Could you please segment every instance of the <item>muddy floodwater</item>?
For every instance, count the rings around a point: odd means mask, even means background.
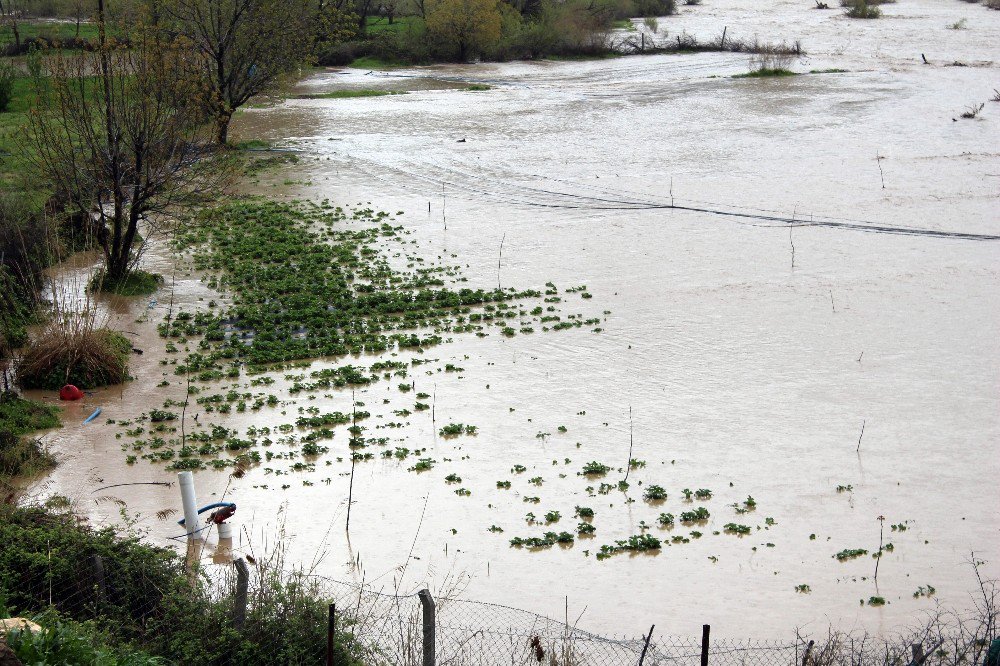
[[[428,472],[407,471],[416,461],[379,458],[356,465],[349,540],[344,533],[350,469],[346,432],[339,431],[313,471],[288,471],[288,461],[272,461],[233,481],[226,472],[197,471],[199,500],[223,495],[237,503],[241,548],[262,548],[284,524],[290,556],[326,575],[386,590],[461,584],[466,598],[506,604],[561,618],[567,604],[584,629],[635,636],[654,624],[665,634],[695,635],[703,622],[725,637],[791,638],[796,627],[819,635],[830,625],[890,632],[940,603],[965,609],[978,589],[969,558],[984,560],[983,575],[1000,576],[1000,129],[1000,103],[988,101],[1000,83],[1000,12],[956,0],[899,0],[879,20],[859,21],[801,2],[708,1],[659,20],[659,33],[801,41],[806,54],[790,62],[798,77],[746,80],[748,55],[714,53],[631,57],[596,61],[538,62],[316,72],[300,83],[297,99],[240,113],[235,132],[296,149],[299,162],[262,175],[253,192],[392,212],[425,262],[458,265],[471,287],[560,288],[562,312],[600,319],[599,325],[503,337],[459,334],[419,356],[437,361],[410,370],[416,391],[433,395],[434,410],[394,415],[415,400],[392,380],[355,391],[372,416],[367,426],[394,445],[422,449],[438,463]],[[154,328],[169,311],[202,309],[215,295],[159,241],[145,267],[165,275],[168,284],[151,298],[111,304],[111,323],[131,332],[144,354],[133,361],[134,383],[97,393],[66,411],[64,428],[45,437],[64,462],[35,490],[69,495],[97,522],[118,520],[118,506],[93,498],[114,493],[158,544],[181,531],[153,513],[180,505],[177,487],[131,486],[93,492],[103,485],[175,478],[145,460],[128,467],[114,424],[184,395],[184,381],[162,365],[164,343]],[[212,417],[213,422],[240,429],[292,421],[302,406],[351,412],[350,390],[292,397],[282,373],[273,374],[281,408]],[[508,546],[510,538],[574,529],[576,505],[594,509],[596,535],[538,551]],[[595,558],[600,546],[641,533],[644,525],[665,544],[658,553]],[[703,506],[712,514],[706,523],[662,529],[656,517]],[[383,88],[408,94],[350,99],[305,98],[343,88]],[[586,490],[623,477],[632,435],[632,457],[647,463],[629,473],[629,493]],[[437,430],[450,422],[476,425],[479,434],[443,440]],[[551,526],[526,524],[524,514],[556,510],[563,518]],[[615,468],[600,480],[577,475],[590,460]],[[662,505],[641,498],[650,483],[667,489]],[[884,553],[873,581],[881,525],[893,549]],[[318,361],[313,368],[377,361],[377,357]],[[684,489],[711,489],[711,500],[685,502]],[[833,556],[848,548],[869,553],[842,563]],[[728,522],[752,527],[745,537],[724,532]],[[97,423],[78,425],[96,405],[105,409]],[[960,118],[967,106],[984,102],[977,119]],[[564,289],[585,285],[590,299]],[[884,596],[885,607],[860,604]],[[749,495],[757,508],[740,514]]]

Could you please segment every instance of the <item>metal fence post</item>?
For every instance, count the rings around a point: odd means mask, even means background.
[[[706,624],[703,627],[701,653],[701,666],[708,666],[709,641],[710,631],[710,625]]]
[[[423,589],[418,592],[418,596],[422,606],[423,650],[422,666],[434,666],[436,661],[435,644],[436,625],[435,614],[435,603],[428,589]]]
[[[233,626],[237,631],[241,631],[244,625],[246,616],[249,572],[247,565],[243,558],[239,558],[234,563],[237,572],[236,591],[235,589],[233,616]]]
[[[330,603],[328,611],[327,645],[326,658],[326,666],[334,666],[334,645],[336,605]]]

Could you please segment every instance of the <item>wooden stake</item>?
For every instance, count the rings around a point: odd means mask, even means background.
[[[349,447],[349,451],[351,455],[351,468],[347,514],[346,516],[345,531],[349,532],[349,525],[352,505],[353,485],[354,476],[356,464],[356,459],[354,455],[354,451]],[[352,427],[356,425],[356,403],[354,390],[352,388]],[[357,436],[352,433],[352,438]]]
[[[498,262],[498,290],[502,289],[501,288],[501,283],[500,276],[502,256],[502,250],[505,238],[505,231],[501,240],[499,249]]]
[[[861,431],[858,442],[857,448],[857,452],[861,451],[860,450],[861,443],[863,436],[865,425],[865,420],[863,420]]]
[[[632,456],[633,446],[633,430],[632,409],[630,404],[629,409],[630,431],[630,442],[629,453],[627,462],[626,466],[626,470],[625,481],[627,481],[631,467]]]

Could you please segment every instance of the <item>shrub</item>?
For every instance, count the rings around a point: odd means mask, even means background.
[[[21,662],[31,664],[99,664],[103,666],[158,666],[167,663],[159,658],[131,650],[118,650],[108,646],[109,639],[90,624],[70,622],[59,619],[58,614],[50,612],[39,619],[44,628],[38,632],[16,630],[9,633],[7,639],[8,644]]]
[[[881,10],[876,6],[869,4],[864,0],[855,0],[854,4],[845,13],[849,18],[874,19],[881,17]]]
[[[164,283],[163,276],[139,270],[133,270],[117,281],[102,273],[95,277],[91,284],[92,288],[102,291],[124,296],[144,295],[153,293]]]
[[[283,574],[280,554],[259,559],[251,579],[244,631],[232,630],[232,593],[220,595],[200,578],[188,578],[181,559],[173,550],[146,545],[133,535],[118,533],[109,528],[94,530],[80,523],[76,516],[40,508],[0,505],[0,543],[11,546],[0,549],[0,585],[9,613],[29,616],[46,608],[59,613],[62,621],[87,622],[100,631],[106,648],[95,648],[95,641],[62,640],[58,642],[120,654],[137,650],[167,658],[172,663],[213,666],[269,663],[282,664],[312,663],[326,641],[329,599],[324,598],[317,580],[303,574]],[[107,603],[95,602],[90,576],[86,574],[89,558],[97,553],[104,561]],[[357,666],[351,634],[337,632],[334,663]],[[113,664],[148,664],[140,652],[133,661],[94,661],[88,658],[46,661],[26,661],[30,663]],[[63,628],[75,631],[76,625]]]
[[[50,263],[50,234],[46,218],[32,207],[27,197],[0,194],[0,339],[0,363],[11,349],[19,347],[27,341],[25,325],[31,321],[37,300],[37,292],[43,281],[42,269]]]
[[[56,390],[68,383],[83,388],[89,388],[122,383],[126,379],[131,343],[119,333],[106,329],[94,329],[87,326],[76,327],[57,324],[52,324],[29,343],[23,353],[18,369],[18,381],[23,387]]]

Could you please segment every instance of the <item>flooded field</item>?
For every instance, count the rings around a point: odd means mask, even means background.
[[[369,436],[388,440],[354,468],[349,540],[344,533],[351,468],[347,429],[341,425],[312,466],[293,470],[294,459],[275,457],[234,480],[228,470],[196,472],[200,500],[223,495],[237,503],[242,549],[263,547],[283,524],[291,556],[326,575],[383,590],[465,587],[464,596],[563,617],[566,602],[583,629],[636,636],[653,624],[665,634],[695,635],[703,622],[725,637],[790,638],[796,628],[822,634],[829,625],[889,632],[939,603],[965,608],[978,590],[970,559],[986,560],[984,574],[1000,576],[1000,456],[1000,103],[987,101],[1000,83],[1000,12],[957,1],[900,0],[875,21],[854,21],[805,3],[714,0],[659,20],[659,33],[801,41],[806,55],[791,64],[801,76],[772,79],[731,78],[747,70],[747,55],[713,53],[632,57],[588,62],[542,62],[318,72],[298,85],[299,98],[241,114],[234,132],[296,149],[297,162],[260,176],[254,193],[387,211],[406,234],[385,246],[391,267],[449,265],[448,285],[548,290],[555,284],[559,320],[593,323],[544,332],[539,316],[520,315],[514,335],[457,333],[425,351],[320,360],[309,368],[274,372],[266,389],[249,376],[201,385],[202,395],[229,389],[276,396],[280,404],[243,412],[210,413],[192,401],[184,416],[188,434],[215,423],[237,431],[288,424],[307,413],[353,412],[351,389],[294,392],[295,376],[348,363],[406,362],[407,375],[356,388]],[[121,422],[185,396],[185,378],[175,375],[155,326],[169,313],[206,311],[210,300],[228,303],[160,241],[143,267],[165,275],[167,285],[150,299],[108,303],[107,313],[145,352],[133,360],[134,381],[66,407],[64,428],[45,437],[64,462],[35,490],[72,496],[97,522],[118,520],[118,506],[93,499],[113,492],[158,543],[182,532],[154,512],[181,507],[177,487],[105,485],[173,479],[160,463],[127,463]],[[595,534],[541,549],[510,547],[510,539],[577,529],[576,507],[593,508]],[[601,547],[645,532],[664,541],[659,552],[597,557]],[[304,98],[346,88],[406,91],[401,95],[347,99]],[[475,435],[440,436],[450,422],[476,426]],[[711,517],[684,526],[680,515],[701,506]],[[873,582],[881,527],[894,548],[883,553]],[[602,477],[581,474],[592,460],[612,468]],[[666,490],[664,502],[643,499],[653,484]],[[709,489],[711,498],[685,500],[684,489]],[[381,455],[398,447],[426,451],[401,458]],[[960,118],[968,105],[986,103],[979,118]],[[105,411],[96,424],[78,425],[97,405]],[[645,463],[628,471],[628,492],[618,489],[631,458]],[[855,548],[869,552],[841,562],[835,555]],[[519,304],[526,311],[549,304],[539,297]],[[410,471],[422,458],[436,461],[427,472]],[[664,512],[677,518],[671,529],[657,523]]]

